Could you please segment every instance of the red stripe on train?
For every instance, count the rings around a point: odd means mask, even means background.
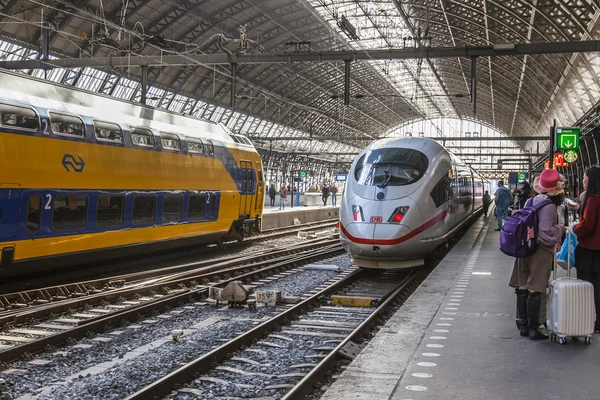
[[[433,218],[412,231],[406,235],[395,239],[378,239],[358,238],[353,236],[349,233],[340,221],[340,228],[346,237],[351,241],[355,243],[361,244],[374,245],[394,245],[399,244],[406,241],[419,234],[440,222],[440,221],[444,220],[448,212],[445,210]]]

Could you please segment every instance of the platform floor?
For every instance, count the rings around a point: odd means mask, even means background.
[[[498,249],[499,233],[494,231],[495,219],[491,218],[489,223],[480,218],[420,287],[378,333],[321,398],[327,400],[370,399],[416,400],[421,399],[488,399],[493,400],[536,399],[600,399],[600,336],[595,334],[591,345],[585,345],[582,340],[562,346],[550,341],[533,341],[519,336],[514,319],[516,301],[514,291],[507,284],[514,259],[504,255]]]

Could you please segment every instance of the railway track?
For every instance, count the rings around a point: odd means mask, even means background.
[[[52,302],[35,304],[23,309],[5,310],[0,316],[0,321],[5,327],[0,334],[0,362],[9,362],[41,351],[50,346],[58,346],[94,333],[106,330],[128,321],[133,321],[182,303],[198,301],[206,297],[210,286],[223,287],[236,279],[258,287],[267,282],[264,278],[270,275],[284,275],[301,265],[344,252],[338,239],[321,238],[307,241],[303,243],[246,254],[239,257],[227,257],[217,262],[213,260],[171,267],[158,272],[152,277],[149,272],[119,276],[119,285],[114,284],[103,290],[87,290],[86,295],[54,298]],[[77,286],[90,289],[83,283]]]
[[[223,398],[253,397],[297,399],[309,392],[325,371],[333,366],[341,355],[352,357],[358,350],[357,340],[366,334],[383,318],[383,314],[402,303],[427,275],[428,270],[370,272],[351,268],[328,285],[323,285],[314,291],[304,300],[246,332],[194,360],[129,396],[127,400],[151,399],[164,397],[175,398],[179,395],[187,394],[201,397],[207,393]],[[290,359],[290,354],[300,350],[306,362],[299,362],[297,357]],[[351,304],[361,304],[372,307],[355,308]],[[313,344],[306,349],[306,343]]]
[[[333,228],[338,219],[332,219],[261,231],[259,235],[252,236],[240,242],[236,241],[226,242],[219,246],[213,245],[179,249],[163,252],[105,262],[90,263],[86,266],[76,266],[68,268],[59,268],[34,274],[37,276],[33,280],[28,276],[19,276],[2,279],[0,286],[0,294],[4,293],[10,295],[0,295],[0,309],[18,308],[33,302],[53,301],[55,297],[65,297],[80,296],[87,290],[77,285],[81,282],[95,280],[100,275],[104,276],[106,281],[113,279],[115,274],[120,274],[124,271],[141,272],[159,267],[163,264],[168,264],[191,257],[208,256],[226,249],[231,250],[240,249],[267,241],[297,234],[298,232],[315,231]],[[30,288],[33,293],[37,288],[41,288],[30,302],[26,295],[21,298],[12,295],[19,292],[24,292],[25,287]],[[42,291],[41,289],[49,287],[62,287],[56,291]]]

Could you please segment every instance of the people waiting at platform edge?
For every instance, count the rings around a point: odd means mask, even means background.
[[[585,193],[580,211],[580,222],[574,226],[573,230],[576,235],[578,240],[578,244],[575,250],[575,258],[578,278],[592,283],[594,290],[594,296],[596,312],[596,316],[595,331],[600,331],[600,322],[599,318],[600,308],[600,166],[593,166],[587,169],[583,180]]]
[[[511,203],[512,205],[513,198],[511,193],[509,189],[504,186],[504,181],[500,180],[498,182],[498,188],[495,193],[496,212],[497,216],[498,223],[498,227],[495,231],[500,231],[503,225],[503,221],[508,217],[508,208]]]
[[[337,198],[338,188],[334,185],[332,185],[330,189],[330,191],[332,199],[332,205],[334,208],[337,204]]]
[[[276,190],[274,185],[270,185],[268,193],[270,198],[270,206],[273,207],[274,207],[275,204]]]
[[[538,216],[537,249],[533,255],[525,258],[516,258],[513,267],[508,286],[515,288],[517,299],[517,310],[519,318],[518,325],[521,336],[528,336],[532,340],[543,340],[549,338],[539,330],[540,323],[539,319],[540,313],[541,294],[545,292],[555,260],[556,247],[561,244],[563,234],[566,230],[566,226],[559,224],[558,213],[558,207],[564,201],[564,192],[565,178],[555,170],[550,169],[542,172],[540,176],[534,181],[534,189],[538,194],[527,202],[526,206],[535,206],[548,199],[552,201],[538,210]]]
[[[329,196],[329,188],[325,183],[322,188],[322,200],[325,207],[326,205],[327,199]]]
[[[490,192],[486,190],[484,194],[482,199],[483,203],[483,211],[484,217],[487,217],[488,212],[490,204],[491,204],[491,197],[489,193]]]
[[[280,206],[279,208],[280,210],[285,209],[285,203],[287,199],[287,195],[288,191],[287,187],[284,185],[282,185],[279,192],[280,196]]]

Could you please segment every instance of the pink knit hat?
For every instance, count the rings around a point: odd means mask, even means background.
[[[565,178],[559,173],[553,169],[549,169],[543,171],[537,179],[536,177],[534,184],[534,188],[537,193],[544,193],[550,196],[554,196],[559,194],[564,193]]]

